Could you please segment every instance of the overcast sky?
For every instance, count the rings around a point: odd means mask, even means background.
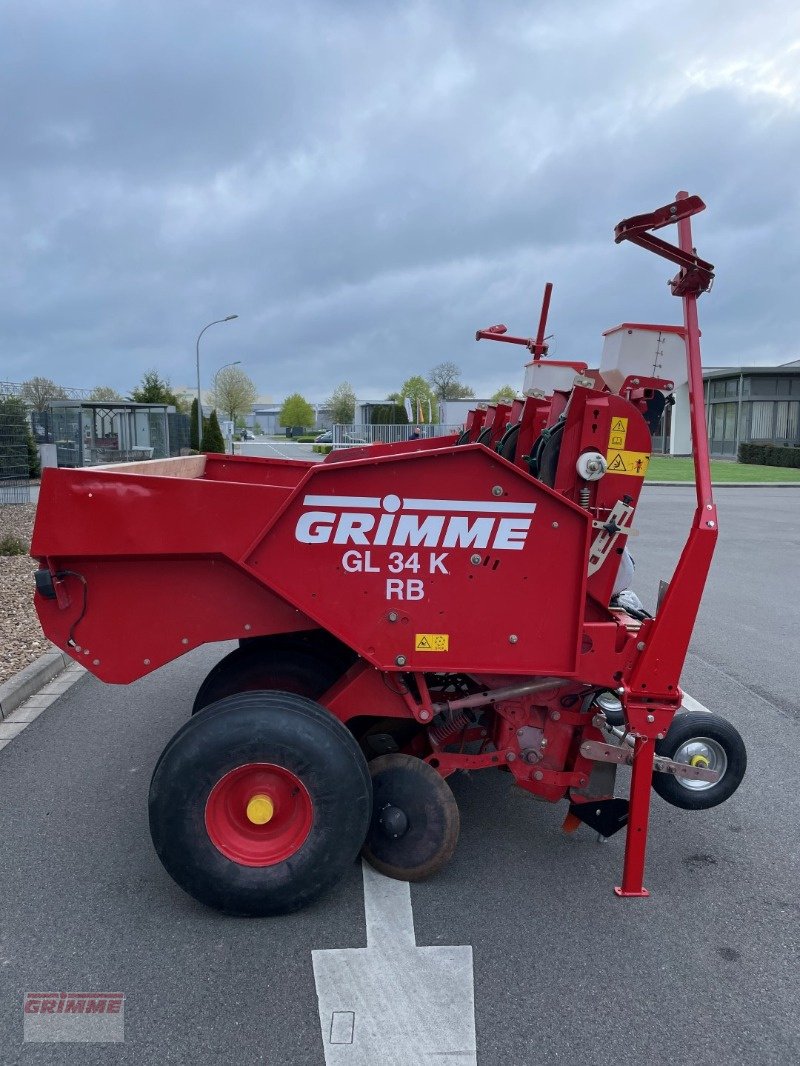
[[[664,285],[672,267],[632,245],[612,243],[617,221],[669,202],[680,187],[702,196],[709,209],[694,221],[697,251],[717,265],[716,286],[700,305],[705,364],[779,363],[800,357],[800,19],[797,2],[603,0],[430,2],[173,0],[4,0],[0,12],[3,254],[0,260],[0,380],[21,381],[38,374],[77,388],[105,384],[127,393],[152,366],[178,386],[194,382],[196,334],[208,321],[235,313],[239,320],[208,329],[200,347],[204,387],[221,364],[238,358],[264,398],[297,391],[321,401],[344,379],[354,384],[360,400],[377,399],[443,360],[454,360],[479,396],[521,381],[524,349],[473,341],[475,329],[504,321],[512,333],[533,334],[544,281],[555,282],[550,326],[556,355],[596,361],[602,330],[623,320],[678,322],[681,306]]]

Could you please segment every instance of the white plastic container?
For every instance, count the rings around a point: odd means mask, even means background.
[[[686,353],[683,327],[675,326],[624,323],[604,332],[604,341],[599,369],[610,389],[618,391],[627,377],[633,375],[662,378],[672,382],[673,388],[688,381]]]
[[[526,365],[523,386],[523,395],[531,397],[551,397],[555,391],[570,391],[576,377],[581,377],[581,371],[574,366],[542,359],[532,361]],[[585,369],[586,364],[578,364]]]

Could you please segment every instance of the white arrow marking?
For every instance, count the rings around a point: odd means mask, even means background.
[[[363,874],[367,945],[365,949],[316,950],[312,956],[326,1066],[420,1066],[437,1063],[441,1066],[477,1066],[474,1011],[472,947],[416,947],[409,884],[382,876],[363,862]]]
[[[708,708],[692,697],[684,692],[682,696],[682,706],[685,711],[693,711],[707,713],[711,713]]]

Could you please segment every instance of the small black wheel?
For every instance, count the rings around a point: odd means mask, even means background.
[[[456,445],[461,445],[469,443],[470,434],[468,430],[463,430],[459,435],[456,441]]]
[[[653,788],[661,797],[674,806],[690,810],[709,809],[727,800],[737,789],[745,774],[747,762],[746,750],[741,736],[732,724],[715,714],[702,712],[682,712],[675,716],[665,738],[655,744],[655,752],[676,762],[699,766],[719,772],[720,778],[715,782],[700,781],[657,772],[653,774]]]
[[[477,435],[476,443],[482,444],[487,447],[491,445],[492,427],[487,427],[482,429],[478,436]]]
[[[251,640],[230,653],[214,666],[203,682],[195,698],[192,716],[207,706],[235,693],[250,691],[277,690],[289,692],[316,700],[342,675],[355,659],[355,655],[347,648],[323,634],[312,639],[300,634],[282,634],[278,636]]]
[[[228,697],[187,722],[165,747],[152,776],[149,800],[150,830],[155,850],[168,873],[182,889],[202,903],[231,914],[259,916],[291,912],[309,904],[334,885],[357,856],[372,817],[371,781],[364,757],[348,730],[322,707],[308,699],[286,693],[252,692]]]
[[[540,439],[540,443],[535,450],[537,472],[535,476],[544,484],[550,487],[554,487],[565,423],[560,421],[553,426],[547,435],[543,434]]]
[[[380,719],[359,717],[348,721],[348,727],[358,741],[364,755],[368,762],[378,757],[388,754],[399,753],[426,728],[411,718],[384,718]]]
[[[458,806],[448,784],[434,768],[419,758],[400,753],[380,756],[368,763],[373,785],[373,807],[371,824],[362,851],[364,858],[378,871],[399,880],[418,881],[431,876],[449,861],[456,847],[460,825]]]
[[[497,446],[497,452],[505,459],[510,462],[514,462],[515,459],[520,427],[519,423],[515,423],[507,428],[503,436]]]

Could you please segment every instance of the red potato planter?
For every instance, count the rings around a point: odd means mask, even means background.
[[[458,838],[458,810],[446,779],[458,769],[500,768],[539,799],[568,802],[565,830],[586,823],[606,837],[628,826],[620,896],[642,896],[651,783],[664,799],[687,810],[711,807],[729,797],[745,774],[746,754],[737,730],[716,716],[681,713],[680,676],[717,535],[705,436],[696,298],[711,285],[712,267],[693,253],[689,218],[705,205],[681,193],[673,204],[618,225],[615,238],[631,240],[679,264],[671,290],[684,301],[683,327],[627,325],[609,332],[600,367],[546,359],[547,286],[537,340],[509,336],[501,325],[476,336],[528,347],[524,400],[471,413],[461,435],[339,451],[320,464],[213,455],[44,473],[31,552],[38,560],[36,606],[46,636],[104,681],[127,684],[205,642],[238,639],[242,645],[213,669],[199,690],[192,716],[167,745],[152,776],[150,828],[159,858],[178,884],[203,903],[238,914],[278,914],[306,905],[334,884],[360,851],[381,871],[410,881],[431,875],[451,857]],[[651,452],[651,432],[681,374],[689,384],[698,506],[683,554],[654,618],[625,590],[633,568],[625,547]],[[633,767],[628,799],[613,796],[619,764]],[[680,230],[677,248],[651,235],[651,231],[676,221]]]

